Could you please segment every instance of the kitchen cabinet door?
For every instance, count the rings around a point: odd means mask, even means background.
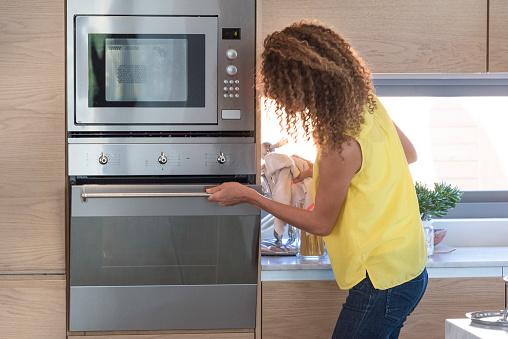
[[[494,72],[508,72],[508,1],[504,0],[490,0],[489,39],[489,71]]]
[[[317,19],[326,24],[331,25],[345,36],[371,67],[374,73],[390,73],[479,72],[486,72],[487,40],[487,0],[431,0],[427,1],[413,0],[389,0],[385,1],[369,0],[261,0],[261,15],[259,23],[262,27],[260,40],[262,41],[266,35],[291,23],[305,19]],[[505,0],[493,0],[501,3]]]
[[[65,229],[64,225],[65,203],[65,163],[64,54],[64,0],[22,0],[0,2],[0,104],[0,274],[19,273],[64,273]]]
[[[66,294],[65,279],[62,274],[61,276],[29,276],[23,277],[9,276],[0,276],[0,338],[5,339],[66,339]]]
[[[330,338],[341,307],[345,300],[348,292],[339,290],[335,281],[283,281],[279,282],[262,282],[262,339],[317,339]]]
[[[409,318],[401,332],[401,338],[413,339],[436,338],[444,338],[445,328],[445,319],[465,318],[465,312],[488,310],[501,310],[504,306],[504,283],[500,276],[499,278],[455,278],[429,279],[429,284],[423,299],[415,311]]]

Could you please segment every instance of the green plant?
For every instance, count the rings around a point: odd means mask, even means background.
[[[416,182],[415,187],[419,205],[419,210],[421,218],[424,221],[429,220],[435,217],[439,217],[443,216],[461,200],[462,194],[458,187],[447,184],[443,182],[441,183],[434,183],[434,189],[430,189],[425,185],[419,182]]]

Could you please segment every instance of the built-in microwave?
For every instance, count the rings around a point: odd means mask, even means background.
[[[75,86],[68,86],[68,132],[91,131],[253,131],[255,122],[255,1],[220,0],[216,1],[150,1],[146,6],[140,1],[111,1],[107,7],[102,6],[100,0],[86,1],[69,1],[68,26],[68,63],[67,82]]]

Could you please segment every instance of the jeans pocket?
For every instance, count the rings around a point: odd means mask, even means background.
[[[419,277],[415,279],[390,289],[387,291],[386,302],[385,317],[393,322],[400,323],[404,322],[406,318],[413,310],[419,302],[426,287],[426,277]]]

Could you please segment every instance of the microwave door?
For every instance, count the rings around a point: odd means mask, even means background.
[[[217,124],[217,17],[109,17],[77,16],[76,21],[76,51],[75,55],[76,79],[76,94],[75,119],[77,124],[117,124],[121,125],[144,124]]]

